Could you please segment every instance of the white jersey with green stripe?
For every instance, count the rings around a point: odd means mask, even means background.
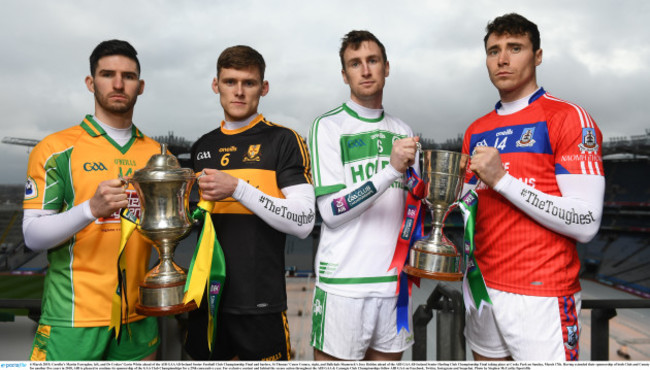
[[[373,202],[363,213],[337,226],[323,222],[315,265],[318,287],[330,293],[351,297],[387,297],[396,295],[397,268],[389,269],[394,254],[397,238],[403,219],[406,196],[403,175],[389,186],[379,189],[372,183],[374,177],[378,178],[382,170],[389,165],[392,145],[395,140],[413,136],[412,130],[402,121],[379,110],[364,108],[350,101],[314,120],[310,133],[309,143],[312,160],[312,174],[317,198],[338,193],[331,203],[319,202],[321,214],[328,212],[335,217],[344,217],[345,213],[365,202]]]

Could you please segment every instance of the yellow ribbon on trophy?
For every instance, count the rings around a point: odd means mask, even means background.
[[[137,227],[138,221],[136,217],[125,207],[120,214],[121,232],[120,245],[118,255],[118,279],[117,286],[113,295],[112,300],[111,316],[108,330],[115,328],[115,338],[119,338],[122,320],[122,300],[126,306],[126,320],[128,325],[128,301],[126,293],[127,288],[126,279],[126,261],[123,253],[127,242],[133,232]]]
[[[193,220],[203,219],[203,227],[188,272],[183,303],[188,303],[194,300],[198,308],[202,300],[204,291],[208,298],[208,311],[209,315],[207,335],[208,347],[211,352],[216,333],[216,316],[221,294],[225,281],[225,258],[221,247],[217,239],[212,221],[211,214],[214,207],[214,202],[201,200],[192,215]]]

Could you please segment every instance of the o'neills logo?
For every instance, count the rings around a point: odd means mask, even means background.
[[[598,146],[593,128],[582,128],[582,142],[578,145],[582,153],[591,152],[595,152],[598,150]]]
[[[237,147],[233,145],[233,146],[221,148],[220,147],[218,151],[221,153],[233,152],[237,151]]]
[[[525,128],[520,139],[516,142],[516,146],[519,147],[532,147],[536,141],[533,138],[535,127],[531,127],[529,128]]]

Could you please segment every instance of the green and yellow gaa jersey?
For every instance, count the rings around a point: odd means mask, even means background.
[[[91,198],[100,182],[121,176],[131,176],[135,170],[144,167],[151,156],[160,152],[160,145],[133,126],[131,140],[122,147],[114,142],[89,114],[81,124],[47,136],[33,150],[29,158],[26,187],[23,208],[28,209],[40,209],[64,212]],[[111,299],[117,285],[117,262],[121,231],[119,212],[108,217],[95,220],[62,244],[47,251],[49,265],[45,281],[42,305],[41,324],[75,327],[109,326],[111,307]],[[128,242],[125,253],[127,261],[128,321],[143,319],[133,311],[138,295],[138,285],[142,281],[149,262],[151,247],[136,231]],[[140,200],[131,185],[127,190],[130,210],[140,216]]]

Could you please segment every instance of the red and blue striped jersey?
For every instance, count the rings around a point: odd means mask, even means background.
[[[499,115],[495,110],[475,121],[466,131],[463,146],[463,153],[471,154],[476,146],[492,146],[498,148],[504,166],[510,175],[546,194],[562,196],[556,180],[556,175],[577,174],[603,176],[601,148],[602,134],[589,114],[582,108],[572,103],[558,99],[539,89],[530,99],[527,107],[513,114]],[[535,221],[499,194],[480,183],[477,190],[479,197],[475,238],[476,247],[475,256],[488,287],[519,294],[542,296],[562,296],[572,294],[580,290],[578,275],[580,267],[575,240],[550,230]],[[477,184],[477,177],[469,170],[469,165],[465,183]]]

